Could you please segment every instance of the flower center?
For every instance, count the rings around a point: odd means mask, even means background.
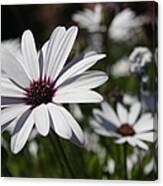
[[[135,133],[134,129],[133,128],[133,127],[126,123],[124,124],[118,129],[118,133],[122,135],[123,136],[133,136]]]
[[[55,92],[54,83],[50,83],[50,80],[46,81],[47,80],[40,80],[36,81],[33,81],[30,85],[30,87],[26,89],[26,103],[29,105],[33,105],[31,106],[35,107],[43,103],[47,104],[47,103],[52,101],[52,97],[53,97]]]

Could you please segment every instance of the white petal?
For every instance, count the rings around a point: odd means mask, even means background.
[[[72,131],[69,125],[68,124],[68,120],[65,114],[61,108],[60,106],[57,106],[51,103],[50,102],[47,106],[50,113],[50,115],[51,117],[54,130],[58,135],[66,139],[70,139],[72,136]]]
[[[138,140],[134,137],[136,136],[132,137],[131,136],[128,140],[128,142],[131,146],[135,147],[136,145],[136,140]]]
[[[152,114],[146,113],[148,114],[143,114],[142,116],[134,126],[135,131],[140,133],[141,132],[152,130],[154,129],[154,120],[151,115]]]
[[[31,107],[26,105],[22,104],[17,105],[19,104],[15,105],[11,107],[6,108],[1,111],[1,126],[12,120],[22,113],[29,109]]]
[[[28,74],[27,70],[25,68],[22,63],[23,62],[18,61],[12,53],[7,50],[3,48],[1,48],[1,53],[2,69],[6,72],[8,77],[14,81],[19,85],[23,87],[28,87],[30,83],[31,78],[30,77]]]
[[[11,138],[11,149],[13,153],[18,153],[24,146],[27,141],[30,134],[32,130],[34,122],[33,119],[33,114],[31,113],[29,113],[27,117],[26,117],[24,121],[23,115],[19,120],[18,119],[17,125],[19,129],[15,129],[15,131],[12,137]]]
[[[92,66],[99,60],[104,58],[106,56],[103,54],[94,54],[96,55],[91,55],[93,56],[86,57],[80,61],[77,62],[62,74],[58,79],[56,83],[56,87],[58,87],[60,85],[66,80],[73,77],[81,74],[91,67]]]
[[[25,91],[17,86],[8,79],[6,78],[1,78],[1,96],[8,97],[22,97],[20,98],[24,97]]]
[[[37,129],[40,134],[44,136],[46,136],[49,132],[50,125],[49,116],[47,108],[45,104],[41,104],[41,105],[35,108],[33,112],[34,121]]]
[[[39,64],[38,59],[37,52],[34,39],[33,36],[33,35],[30,30],[28,30],[24,32],[22,37],[21,46],[23,57],[25,65],[28,70],[28,73],[29,71],[31,77],[33,78],[31,79],[38,80],[40,74],[39,71]]]
[[[104,136],[109,137],[113,134],[112,133],[104,128],[94,120],[91,120],[90,122],[91,126],[97,134]]]
[[[65,90],[78,88],[89,89],[95,88],[99,86],[104,83],[104,82],[108,80],[108,78],[106,74],[104,72],[100,71],[87,71],[82,74],[71,78],[66,80],[62,85],[60,85],[59,89]]]
[[[141,140],[149,142],[154,142],[156,138],[156,133],[152,132],[146,132],[148,133],[144,133],[138,134],[135,136]]]
[[[142,140],[137,140],[136,142],[138,147],[139,147],[144,150],[148,150],[149,149],[148,145],[141,141]]]
[[[118,127],[120,126],[120,122],[114,110],[113,109],[108,103],[104,102],[103,102],[101,106],[102,106],[103,112],[110,122],[113,123]]]
[[[94,116],[97,121],[101,126],[103,128],[109,132],[112,133],[116,133],[117,129],[116,125],[113,123],[109,121],[111,120],[108,120],[104,114],[99,110],[98,109],[94,109],[93,112]]]
[[[74,89],[71,91],[67,91],[59,92],[59,90],[57,91],[55,97],[54,95],[53,101],[56,103],[97,103],[102,101],[103,99],[103,97],[99,94],[94,91],[85,90],[81,89],[80,91],[80,89],[74,90]]]
[[[137,119],[140,112],[141,106],[142,105],[138,102],[136,103],[135,104],[131,106],[129,113],[129,114],[128,118],[129,116],[128,120],[129,124],[135,124],[135,122]]]
[[[128,137],[122,137],[120,138],[116,140],[115,139],[115,143],[120,144],[122,144],[128,141]]]
[[[117,106],[117,111],[119,118],[121,122],[121,124],[128,123],[128,111],[127,110],[122,104],[118,103]]]
[[[54,64],[50,67],[47,69],[51,71],[48,71],[48,75],[54,80],[55,80],[63,68],[64,65],[67,59],[72,48],[77,35],[77,31],[78,31],[77,27],[75,27],[73,26],[68,29],[63,36],[58,46],[57,47],[57,51],[55,51],[55,56],[54,56],[49,60],[52,60],[51,65],[52,63]]]
[[[46,63],[45,68],[45,73],[48,77],[50,76],[50,72],[52,69],[52,67],[55,63],[56,58],[59,53],[59,48],[61,47],[59,47],[63,38],[63,35],[64,37],[66,31],[65,28],[66,27],[60,27],[60,26],[56,28],[51,35],[45,52],[46,55],[45,56]]]

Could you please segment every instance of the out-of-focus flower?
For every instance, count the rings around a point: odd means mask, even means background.
[[[134,151],[132,154],[127,157],[127,166],[128,176],[132,177],[131,176],[131,172],[135,164],[136,165],[138,161],[138,156]]]
[[[155,163],[153,158],[148,162],[149,163],[145,165],[144,170],[144,174],[147,175],[151,173],[153,170],[154,172],[155,167],[154,169],[155,165]]]
[[[114,64],[111,69],[111,74],[116,77],[120,77],[127,76],[129,75],[130,67],[130,63],[128,59],[127,58],[123,58],[121,59]]]
[[[90,32],[98,32],[105,31],[105,27],[103,26],[102,25],[102,5],[100,4],[96,4],[93,12],[92,10],[91,10],[87,8],[82,11],[79,11],[72,16],[73,21],[77,22],[80,27],[85,29],[89,31]]]
[[[133,95],[129,93],[127,93],[123,95],[123,103],[126,105],[130,106],[136,103],[137,101],[138,103],[138,99],[137,96]]]
[[[69,107],[71,112],[75,118],[79,121],[81,121],[84,117],[80,107],[78,104],[70,104]]]
[[[113,19],[111,23],[110,28],[109,27],[108,33],[111,39],[116,42],[121,42],[126,41],[130,39],[135,39],[137,34],[141,32],[142,31],[142,27],[145,23],[149,22],[149,18],[146,16],[136,16],[135,12],[128,8],[127,8],[118,13]]]
[[[131,72],[135,73],[139,73],[139,74],[143,72],[145,67],[147,67],[149,63],[150,64],[152,61],[152,54],[150,50],[148,48],[144,47],[136,47],[131,54],[130,53],[129,59],[131,63]]]
[[[35,157],[36,157],[38,152],[38,147],[39,149],[37,142],[35,141],[31,141],[28,148],[31,155]]]
[[[145,141],[150,142],[154,142],[154,132],[154,120],[151,113],[146,113],[142,114],[140,118],[138,120],[138,116],[140,115],[141,108],[141,104],[138,102],[131,106],[129,112],[127,110],[122,104],[118,103],[117,104],[117,115],[115,112],[109,104],[103,101],[102,106],[102,110],[96,109],[93,110],[94,119],[91,120],[91,125],[94,129],[94,130],[97,134],[110,137],[114,137],[116,138],[115,143],[119,144],[128,143],[133,147],[137,146],[145,150],[148,150],[149,148]]]
[[[86,144],[85,142],[85,147],[88,151],[93,152],[96,154],[97,154],[98,158],[99,158],[100,162],[104,162],[103,161],[106,155],[106,151],[105,148],[102,147],[99,143],[99,136],[97,134],[89,132],[90,131],[86,131],[84,132],[85,136],[85,138]]]
[[[96,103],[102,101],[103,97],[94,91],[90,90],[101,85],[103,83],[108,79],[104,72],[96,71],[85,71],[92,66],[99,60],[104,58],[105,54],[95,54],[88,57],[85,57],[75,63],[68,64],[64,66],[75,41],[78,31],[77,27],[71,27],[67,30],[63,27],[57,27],[53,32],[48,42],[47,41],[39,53],[37,53],[33,36],[30,30],[23,32],[21,44],[21,59],[3,46],[1,50],[2,68],[5,72],[6,76],[1,78],[1,87],[2,85],[1,94],[1,102],[3,109],[1,113],[1,125],[3,129],[10,125],[15,126],[11,138],[11,148],[12,152],[17,153],[24,147],[34,127],[37,129],[38,133],[44,136],[48,135],[51,126],[59,136],[70,140],[76,144],[80,145],[84,145],[84,135],[79,125],[72,116],[61,104],[66,103]]]
[[[104,171],[108,172],[110,175],[114,174],[115,170],[115,166],[116,164],[114,160],[115,159],[109,158],[107,162],[107,164],[104,168]]]

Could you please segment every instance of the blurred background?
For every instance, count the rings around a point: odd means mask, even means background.
[[[69,58],[71,59],[81,53],[91,50],[106,53],[108,57],[93,68],[102,70],[106,72],[110,78],[108,82],[101,86],[98,90],[110,104],[114,107],[117,102],[122,102],[129,107],[129,98],[131,102],[136,99],[142,102],[144,110],[150,112],[154,115],[157,113],[157,106],[154,105],[157,100],[157,45],[157,5],[152,2],[146,2],[102,3],[101,17],[100,21],[95,20],[95,25],[91,24],[92,28],[85,26],[74,18],[74,15],[87,9],[94,11],[96,4],[91,3],[75,4],[16,5],[2,5],[1,10],[1,35],[2,43],[7,40],[20,39],[22,34],[27,28],[33,32],[38,51],[49,36],[55,27],[61,25],[68,27],[72,25],[77,25],[79,29],[78,37]],[[57,143],[49,137],[44,138],[34,134],[24,149],[17,155],[12,154],[10,147],[10,131],[5,131],[2,135],[3,139],[2,150],[2,176],[23,177],[56,178],[73,178],[96,179],[124,179],[123,175],[123,149],[121,145],[116,145],[112,138],[97,136],[90,127],[89,121],[92,116],[92,109],[96,107],[100,109],[100,104],[83,104],[81,105],[65,105],[77,119],[83,129],[88,140],[87,146],[81,149],[68,141],[62,140],[65,152],[74,173],[74,176],[70,173],[59,154]],[[129,145],[128,162],[128,178],[132,180],[153,180],[157,178],[157,150],[155,150],[156,144],[149,144],[150,150],[145,152],[138,148],[131,148]],[[142,72],[131,72],[129,61],[129,57],[133,50],[138,46],[142,46],[148,48],[152,55],[152,63]],[[124,18],[114,21],[117,15],[127,9],[131,11],[129,18],[124,15]],[[116,29],[120,32],[115,37]],[[126,32],[121,31],[121,26]],[[116,22],[113,26],[113,21]]]

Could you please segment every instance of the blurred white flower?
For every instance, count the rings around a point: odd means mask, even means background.
[[[104,171],[108,172],[110,175],[114,174],[115,170],[115,166],[116,164],[114,160],[115,159],[109,158],[107,162],[107,164],[104,168]]]
[[[29,151],[32,156],[36,157],[38,152],[38,147],[39,149],[37,142],[35,141],[31,141],[28,148]]]
[[[153,171],[154,171],[154,167],[155,165],[153,157],[148,163],[148,164],[145,165],[144,170],[144,174],[147,175]]]
[[[127,93],[123,95],[123,103],[126,105],[130,106],[136,103],[137,101],[138,103],[138,99],[137,96],[133,95],[129,93]]]
[[[96,4],[93,12],[92,10],[91,10],[87,8],[82,11],[79,11],[72,16],[73,21],[77,22],[80,27],[86,29],[90,32],[97,32],[104,31],[105,29],[105,27],[101,25],[102,21],[102,5],[100,4]]]
[[[106,152],[105,147],[104,149],[101,145],[100,147],[99,140],[99,136],[97,134],[88,132],[89,131],[86,131],[84,132],[85,136],[85,147],[88,151],[93,152],[96,154],[97,154],[98,158],[99,158],[100,162],[104,162],[103,161],[106,155]]]
[[[129,59],[131,63],[131,72],[141,73],[144,68],[149,64],[152,62],[152,54],[150,50],[148,48],[144,47],[136,47],[132,52],[129,57]]]
[[[133,168],[138,162],[138,156],[134,151],[132,154],[127,157],[127,169],[128,173],[127,173],[129,177],[131,177],[131,173]]]
[[[48,135],[50,127],[60,136],[70,140],[76,144],[80,145],[84,145],[84,136],[82,130],[79,125],[72,116],[61,104],[66,103],[96,103],[102,101],[103,97],[91,89],[98,87],[108,79],[105,73],[98,71],[85,71],[92,66],[99,60],[104,58],[105,54],[95,54],[88,57],[85,57],[80,60],[64,66],[75,41],[78,31],[77,27],[71,27],[67,30],[63,27],[57,27],[53,32],[48,42],[46,42],[39,53],[37,53],[34,39],[32,33],[28,30],[23,33],[21,44],[21,57],[16,55],[9,49],[2,46],[1,51],[2,68],[8,77],[1,77],[1,106],[4,108],[1,113],[1,125],[3,129],[10,125],[14,125],[14,128],[11,139],[11,149],[13,153],[18,153],[25,145],[34,127],[37,129],[38,133],[44,136]]]
[[[110,38],[116,42],[122,42],[127,40],[134,39],[136,38],[136,34],[140,33],[142,31],[142,27],[145,23],[149,22],[149,18],[146,16],[136,16],[135,12],[128,8],[127,8],[118,13],[113,19],[111,23],[110,27],[108,31]]]
[[[120,144],[127,143],[134,147],[137,146],[145,150],[148,150],[149,148],[145,141],[148,142],[153,142],[155,141],[154,128],[154,120],[151,113],[146,113],[142,114],[140,118],[138,120],[138,116],[140,115],[141,108],[141,104],[138,102],[134,104],[130,107],[129,112],[127,110],[122,104],[118,103],[117,104],[117,115],[115,112],[109,104],[103,101],[102,106],[102,110],[96,109],[93,110],[94,119],[90,120],[91,125],[94,129],[94,130],[97,134],[110,137],[114,137],[116,138],[115,143]]]
[[[77,120],[80,121],[84,118],[83,114],[79,105],[77,104],[70,104],[69,107],[70,111]]]
[[[118,61],[112,66],[111,70],[111,74],[116,77],[121,77],[130,75],[129,74],[130,68],[130,64],[129,60],[125,57],[126,58],[123,58]]]

